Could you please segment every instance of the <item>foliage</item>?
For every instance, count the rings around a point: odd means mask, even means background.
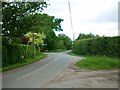
[[[43,38],[44,34],[42,33],[43,34],[38,33],[34,33],[34,43],[36,47],[41,46],[43,43]],[[24,35],[24,36],[29,38],[28,43],[32,43],[32,34],[33,33],[29,32],[28,33]]]
[[[50,16],[46,14],[31,14],[27,16],[26,15],[23,19],[23,23],[24,21],[22,28],[25,29],[26,29],[32,32],[34,31],[35,32],[44,32],[45,31],[54,29],[55,25],[55,24],[52,19],[51,16]]]
[[[7,50],[3,45],[2,48],[2,65],[5,66],[8,62],[9,58],[8,60],[8,54],[7,56],[8,52]]]
[[[54,31],[52,30],[47,30],[49,31],[45,34],[46,38],[44,40],[44,44],[47,44],[42,48],[45,50],[50,50],[48,51],[54,50],[56,45],[57,39],[57,37]]]
[[[92,33],[86,34],[80,33],[77,39],[75,40],[85,39],[92,38],[99,37],[99,35],[93,35]]]
[[[51,44],[55,44],[56,39],[55,39],[56,37],[53,31],[62,31],[61,24],[61,22],[64,20],[60,18],[55,18],[55,16],[50,16],[47,14],[40,14],[40,11],[41,13],[43,9],[47,7],[47,3],[45,2],[40,3],[38,2],[3,2],[2,5],[2,16],[3,20],[2,33],[5,38],[8,38],[5,40],[9,40],[7,42],[10,44],[18,44],[20,43],[19,38],[22,38],[23,43],[27,43],[28,42],[28,38],[23,36],[25,35],[23,34],[29,33],[27,32],[44,33],[47,39],[45,41],[47,45],[47,47],[46,48],[51,50],[55,49],[53,48],[56,46]],[[34,42],[38,42],[39,41],[34,40],[36,41]],[[43,42],[39,42],[40,43],[38,44],[42,43]],[[38,45],[37,43],[34,44]],[[17,37],[18,39],[16,39]],[[31,39],[30,40],[31,42]]]
[[[25,60],[21,62],[17,62],[13,64],[6,66],[5,65],[2,69],[3,72],[6,71],[19,67],[32,63],[37,61],[40,60],[46,56],[45,54],[39,54],[41,55],[36,55],[35,58],[29,57],[31,58],[23,59]]]
[[[32,23],[34,22],[25,22],[25,17],[27,17],[32,14],[35,13],[33,14],[40,12],[38,13],[42,12],[43,9],[47,7],[47,3],[45,2],[2,2],[2,23],[3,21],[2,30],[2,34],[6,40],[8,40],[7,42],[10,44],[19,44],[21,43],[20,38],[25,34],[31,30],[32,30],[32,28],[30,29],[29,30],[30,25],[30,24],[28,23]],[[26,23],[27,23],[29,24],[25,24]],[[28,27],[27,25],[28,25],[29,25]]]
[[[76,56],[83,57],[83,56],[72,52],[71,50],[70,52],[68,52],[69,55]]]
[[[73,48],[73,52],[80,55],[103,55],[112,56],[116,56],[116,57],[120,56],[119,53],[119,49],[118,51],[120,40],[120,36],[115,36],[117,37],[104,37],[98,38],[88,39],[78,40],[74,43]]]
[[[45,41],[47,45],[50,45],[46,47],[48,47],[48,50],[50,47],[50,50],[53,50],[55,46],[53,46],[52,47],[51,42],[52,44],[55,43],[56,39],[55,40],[56,36],[54,33],[54,29],[56,31],[62,31],[61,26],[61,21],[63,21],[63,20],[59,18],[55,18],[55,16],[53,19],[53,16],[50,16],[46,14],[31,14],[27,16],[24,16],[22,20],[23,22],[23,26],[21,27],[23,31],[21,32],[24,33],[29,33],[28,32],[28,31],[40,33],[44,33],[47,39]],[[30,35],[30,37],[33,36],[29,34],[27,37],[27,34],[25,36],[25,38],[23,35],[22,40],[23,42],[21,43],[26,43],[28,42],[28,38]],[[39,37],[39,39],[35,39],[35,45],[37,46],[43,43],[42,39]],[[33,38],[29,38],[31,40],[29,40],[31,43],[32,39]],[[38,36],[35,37],[38,38]],[[13,38],[12,40],[14,40]]]
[[[56,48],[54,49],[58,50],[56,49],[61,49],[61,50],[65,49],[64,42],[63,40],[57,40],[56,44]]]
[[[44,40],[44,44],[46,44],[46,45],[45,49],[49,50],[53,50],[55,49],[55,45],[57,41],[57,36],[56,36],[54,31],[62,31],[61,24],[61,22],[64,20],[60,18],[55,18],[54,16],[50,16],[47,14],[37,14],[40,13],[45,7],[46,9],[47,5],[45,2],[40,3],[38,2],[2,2],[2,23],[3,21],[2,31],[3,41],[2,39],[3,45],[3,66],[7,66],[6,65],[15,63],[23,60],[23,58],[27,58],[31,57],[32,49],[32,47],[28,45],[28,50],[26,45],[15,45],[18,44],[22,43],[27,44],[28,42],[30,43],[32,42],[32,33],[34,33],[35,33],[35,45],[38,46],[42,44],[43,42],[43,34],[40,33],[44,33],[46,37]],[[35,50],[36,54],[40,54],[38,50]],[[22,38],[22,41],[19,39]],[[33,32],[31,33],[29,32]]]
[[[55,18],[55,16],[51,16],[51,17],[53,21],[54,23],[55,21],[55,29],[54,27],[55,31],[63,31],[63,29],[61,27],[61,22],[64,21],[63,19],[59,18]]]
[[[43,3],[37,2],[2,2],[2,23],[3,21],[2,30],[2,34],[10,36],[16,36],[25,34],[27,31],[28,33],[27,28],[25,31],[22,27],[24,26],[24,22],[23,19],[24,17],[29,15],[30,14],[39,12],[37,11],[41,12],[44,8],[48,7],[47,6],[46,2],[41,2]]]
[[[98,70],[111,69],[118,69],[118,59],[116,58],[112,58],[104,56],[87,56],[82,60],[78,61],[75,65],[81,68],[87,69]]]
[[[31,30],[29,31],[36,32],[44,33],[46,38],[44,40],[44,44],[47,45],[43,47],[44,49],[45,51],[45,49],[48,50],[53,50],[55,49],[56,39],[57,38],[54,32],[54,30],[57,31],[62,31],[61,26],[61,21],[63,21],[63,20],[59,18],[55,18],[54,16],[50,16],[46,14],[31,14],[31,15],[24,17],[24,20],[25,24],[24,22],[25,27],[22,28],[27,28]],[[31,23],[32,22],[34,23]]]
[[[64,20],[60,18],[55,18],[54,16],[50,16],[47,14],[31,14],[23,18],[24,23],[23,28],[23,29],[27,29],[26,28],[31,30],[29,31],[40,32],[44,32],[46,34],[50,33],[49,32],[49,30],[62,31],[61,24],[61,22]]]
[[[25,45],[13,45],[9,44],[7,45],[2,47],[2,63],[3,67],[9,65],[10,64],[14,64],[14,63],[23,61],[24,58],[28,58],[32,57],[32,52],[31,54],[32,50],[32,47],[30,46],[28,46],[28,50],[26,53],[26,50],[27,46]],[[40,54],[38,50],[35,49],[35,55],[36,55]]]
[[[60,34],[59,33],[58,38],[56,46],[56,49],[67,49],[67,50],[71,49],[72,45],[72,41],[69,37],[64,34]]]
[[[21,36],[22,44],[28,44],[29,39],[30,38],[24,35],[22,38]]]

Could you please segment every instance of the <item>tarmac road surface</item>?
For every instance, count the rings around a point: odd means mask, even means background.
[[[2,72],[2,88],[40,88],[46,84],[48,82],[53,79],[54,79],[55,76],[60,73],[63,68],[70,62],[70,60],[76,59],[79,57],[73,56],[68,55],[66,52],[58,52],[60,53],[56,52],[58,53],[45,53],[49,55],[45,58],[41,60],[36,62],[19,68],[4,72],[3,74]]]

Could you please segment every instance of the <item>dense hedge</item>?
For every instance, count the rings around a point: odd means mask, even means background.
[[[28,45],[20,45],[22,44],[18,45],[13,45],[9,44],[7,45],[3,45],[2,48],[2,65],[3,67],[8,65],[11,64],[18,62],[24,61],[25,57],[26,58],[32,57],[32,47],[30,45],[26,46]],[[39,49],[38,51],[35,47],[35,55],[40,54]],[[27,49],[27,54],[26,52]],[[28,50],[27,48],[28,47]]]
[[[105,37],[89,39],[78,40],[74,43],[73,48],[73,52],[77,54],[84,55],[100,55],[115,56],[120,56],[119,53],[120,36],[115,36],[117,37]]]

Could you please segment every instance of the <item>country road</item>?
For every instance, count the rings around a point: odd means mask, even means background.
[[[54,79],[56,75],[60,73],[63,68],[64,70],[64,68],[70,61],[71,60],[77,59],[79,58],[75,56],[71,56],[69,55],[65,52],[61,52],[57,53],[45,53],[49,55],[45,58],[41,60],[36,62],[19,68],[2,73],[2,88],[40,88],[50,81],[50,80]]]

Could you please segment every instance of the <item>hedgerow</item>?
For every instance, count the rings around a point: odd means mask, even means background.
[[[29,58],[32,57],[32,46],[28,45],[29,46],[20,44],[18,45],[8,44],[4,46],[3,44],[2,49],[2,67],[6,66],[10,64],[13,64],[17,62],[21,62],[24,61],[25,58]],[[35,55],[41,54],[40,53],[35,47]]]
[[[120,36],[115,36],[117,37],[108,37],[94,38],[79,40],[77,40],[73,45],[73,52],[77,54],[84,55],[100,55],[113,56],[118,57],[120,56],[119,53],[119,47],[120,49],[119,45],[120,41]]]

